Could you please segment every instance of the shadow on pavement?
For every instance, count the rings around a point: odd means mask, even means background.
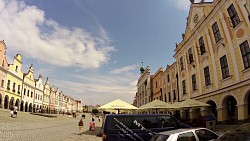
[[[88,130],[81,133],[82,136],[82,134],[87,135],[91,135],[96,136],[98,132],[101,132],[101,127],[97,127],[96,126],[95,131],[92,131]]]

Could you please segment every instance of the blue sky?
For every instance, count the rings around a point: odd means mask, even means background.
[[[25,74],[32,63],[35,71],[35,79],[41,73],[43,77],[43,83],[49,76],[50,85],[53,85],[65,94],[79,100],[82,99],[85,105],[105,104],[118,98],[127,102],[132,103],[136,91],[136,84],[140,74],[139,69],[143,59],[144,67],[151,66],[151,74],[153,74],[162,66],[165,70],[166,65],[174,63],[174,53],[175,43],[181,41],[181,35],[185,30],[186,20],[190,4],[189,0],[69,0],[34,0],[14,1],[2,0],[0,3],[0,15],[1,19],[0,26],[1,30],[0,35],[0,40],[4,39],[7,46],[7,52],[6,52],[8,63],[12,63],[15,54],[20,53],[23,58],[23,65],[22,70]]]

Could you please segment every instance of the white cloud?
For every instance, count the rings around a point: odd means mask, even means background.
[[[94,37],[89,33],[82,29],[75,27],[71,29],[65,27],[61,25],[52,19],[45,19],[45,12],[35,6],[31,6],[27,5],[23,2],[15,1],[16,0],[9,1],[5,1],[0,1],[0,15],[1,19],[0,26],[1,27],[0,38],[4,39],[7,46],[7,52],[10,51],[20,52],[24,53],[26,57],[36,59],[42,62],[62,66],[76,66],[82,68],[98,68],[102,64],[106,62],[110,59],[110,53],[114,51],[114,49],[107,34],[103,28],[100,28],[100,33],[99,37]]]
[[[110,73],[115,74],[119,74],[128,72],[132,70],[134,70],[139,67],[136,65],[129,65],[131,66],[127,66],[120,68],[116,69],[111,71]]]
[[[135,83],[137,80],[139,76],[137,75],[130,74],[124,75],[92,75],[84,76],[72,74],[74,75],[71,75],[79,80],[79,82],[72,81],[56,80],[50,80],[50,84],[54,84],[60,88],[66,95],[69,94],[74,97],[78,99],[84,99],[84,104],[88,104],[86,105],[93,104],[91,105],[100,104],[105,104],[118,98],[126,101],[130,103],[134,102],[133,101],[133,98],[137,89]]]
[[[179,9],[181,10],[188,11],[190,7],[191,2],[189,1],[191,0],[171,0],[170,2],[174,5]],[[205,2],[211,2],[214,0],[205,0]],[[195,0],[196,3],[200,2],[200,0]]]

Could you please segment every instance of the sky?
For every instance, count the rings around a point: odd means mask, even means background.
[[[21,0],[0,0],[0,40],[4,40],[7,48],[6,53],[7,60],[9,64],[13,63],[13,58],[18,53],[22,55],[22,72],[27,73],[30,65],[33,64],[35,78],[42,74],[44,84],[47,77],[49,78],[50,86],[54,86],[67,95],[75,99],[82,100],[84,105],[102,105],[117,99],[132,103],[137,90],[136,84],[140,75],[140,68],[143,61],[143,67],[150,66],[152,75],[161,67],[165,70],[167,64],[171,65],[175,60],[173,57],[174,53],[175,43],[181,42],[181,35],[185,32],[186,20],[189,10],[190,4],[190,0]]]

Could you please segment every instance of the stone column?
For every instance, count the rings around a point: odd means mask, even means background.
[[[226,120],[227,115],[226,108],[219,108],[215,109],[217,110],[217,120],[218,122],[222,122]]]
[[[180,112],[180,118],[182,119],[186,119],[186,115],[184,114],[186,114],[185,111],[186,110],[181,109]]]
[[[191,121],[192,120],[197,118],[197,116],[196,109],[190,108],[189,110],[190,116]]]
[[[247,119],[248,119],[248,104],[244,104],[240,105],[237,105],[238,113],[238,121],[241,122]]]

